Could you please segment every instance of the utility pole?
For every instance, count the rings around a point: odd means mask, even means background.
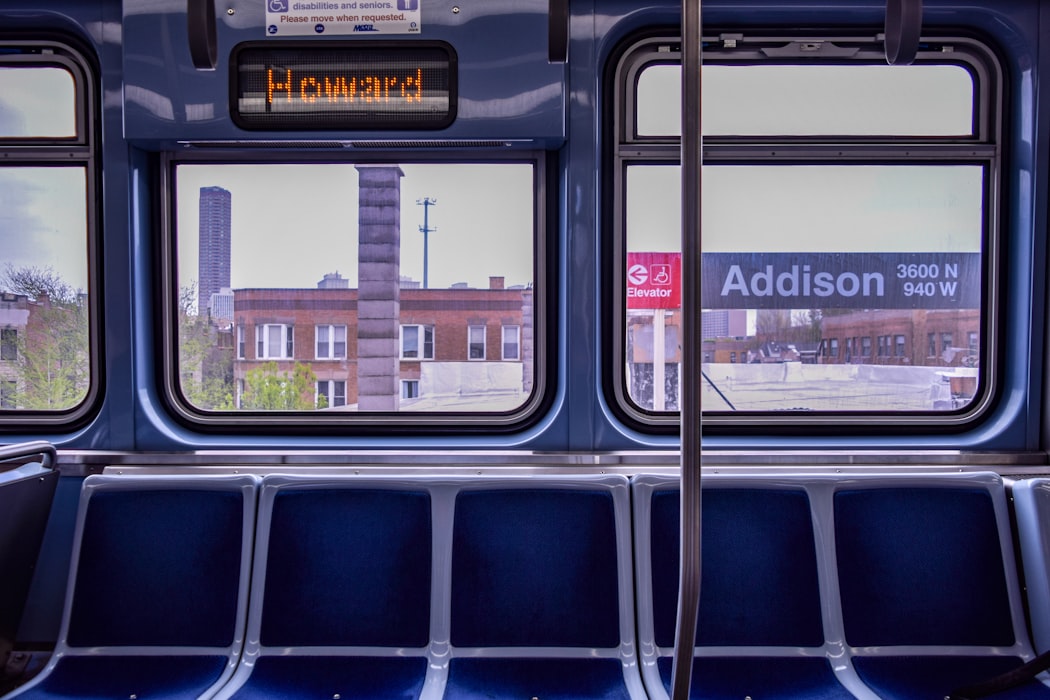
[[[424,208],[424,224],[418,228],[423,234],[424,240],[423,263],[423,289],[428,288],[428,236],[430,232],[438,230],[436,227],[429,227],[428,218],[428,211],[430,206],[436,205],[436,199],[432,199],[428,197],[416,200],[417,205],[422,205]]]

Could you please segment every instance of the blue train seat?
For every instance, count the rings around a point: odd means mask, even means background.
[[[1050,651],[1050,479],[1035,478],[1015,482],[1011,489],[1016,517],[1019,550],[1021,554],[1034,644],[1039,653]]]
[[[433,531],[430,493],[422,483],[380,478],[285,476],[265,476],[262,485],[247,640],[243,658],[232,681],[219,693],[218,698],[273,698],[310,697],[351,699],[380,697],[413,698],[421,696],[430,666]],[[437,677],[429,685],[441,684]]]
[[[854,669],[862,681],[882,698],[944,697],[960,687],[980,683],[1016,667],[1033,656],[1026,634],[1004,485],[997,474],[977,473],[953,475],[901,475],[843,480],[836,483],[833,498],[835,551],[844,637]],[[1050,688],[1033,681],[996,698],[1050,698]]]
[[[250,476],[99,476],[89,476],[84,482],[77,517],[69,582],[57,648],[43,672],[6,699],[32,700],[58,698],[109,698],[170,700],[208,696],[232,676],[243,644],[258,479]]]
[[[859,687],[855,679],[839,675],[830,660],[835,656],[835,643],[826,641],[827,616],[822,593],[822,532],[815,532],[809,484],[767,476],[718,478],[705,476],[702,496],[701,593],[691,689],[692,698],[852,698],[846,686]],[[674,476],[642,475],[633,480],[639,643],[642,672],[650,697],[667,699],[670,690],[678,592],[680,500],[679,482]]]
[[[45,443],[35,442],[8,446],[0,449],[0,573],[0,669],[4,668],[9,654],[14,647],[48,520],[58,480],[58,473],[54,468],[54,447]],[[0,676],[0,689],[4,679]]]
[[[455,489],[450,555],[448,619],[449,623],[450,657],[444,697],[450,700],[490,698],[539,698],[546,700],[577,698],[646,698],[635,659],[629,494],[629,482],[622,476],[600,475],[592,477],[507,478],[464,482]]]

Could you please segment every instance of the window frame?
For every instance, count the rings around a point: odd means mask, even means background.
[[[467,331],[467,359],[471,362],[487,361],[487,324],[469,324]],[[481,333],[481,338],[480,342],[476,341],[473,336],[475,331],[480,329]],[[476,347],[480,348],[480,356],[475,356],[474,351]]]
[[[763,411],[704,410],[704,429],[713,433],[746,430],[789,434],[805,426],[848,425],[862,432],[887,432],[906,426],[952,431],[975,421],[991,407],[1001,377],[994,346],[986,340],[996,335],[1000,294],[997,270],[1001,253],[1001,196],[1003,173],[1003,69],[993,49],[975,37],[948,34],[924,37],[916,62],[947,63],[962,66],[973,76],[972,133],[968,136],[901,137],[707,136],[703,141],[704,166],[740,164],[777,165],[805,164],[974,165],[982,167],[984,200],[981,217],[980,375],[977,394],[969,404],[951,411]],[[648,65],[681,63],[680,38],[672,33],[661,36],[651,34],[626,40],[611,56],[605,87],[614,97],[601,102],[610,105],[603,172],[609,245],[601,251],[610,275],[602,279],[608,310],[605,347],[614,349],[603,361],[603,383],[614,412],[628,424],[648,432],[673,433],[680,429],[678,411],[655,412],[638,405],[630,394],[625,334],[628,326],[626,292],[627,244],[627,172],[632,165],[679,165],[680,137],[636,134],[635,89],[639,75]],[[817,62],[839,64],[868,63],[885,65],[884,46],[871,38],[833,30],[819,36],[786,29],[782,32],[726,32],[704,35],[703,62],[727,64]],[[850,362],[877,360],[869,356],[856,356],[856,347]]]
[[[347,324],[315,324],[315,360],[343,360],[347,359]],[[321,341],[320,339],[321,329],[326,329],[328,337],[325,342],[327,346],[327,354],[323,355],[319,352]],[[338,341],[336,331],[341,328],[344,337],[342,341]],[[340,342],[343,346],[341,355],[336,349]]]
[[[329,409],[343,407],[347,406],[346,397],[346,387],[347,381],[344,379],[318,379],[316,383],[315,392],[315,406],[319,401],[321,396],[325,397],[328,404],[325,408]],[[340,394],[336,391],[340,384],[342,391],[341,398],[343,403],[335,403],[335,399],[340,398]],[[326,386],[324,393],[320,390],[322,385]]]
[[[399,327],[399,359],[403,361],[414,361],[425,362],[434,361],[435,357],[435,328],[434,324],[401,324]],[[414,357],[405,354],[405,328],[412,328],[417,329],[417,342],[420,349],[419,356]],[[430,340],[428,344],[426,336],[429,330]]]
[[[13,362],[18,360],[18,328],[0,328],[0,361]]]
[[[514,324],[508,325],[501,325],[501,361],[522,361],[521,344],[521,326]],[[506,333],[513,328],[514,338],[512,344],[515,350],[513,357],[507,355],[507,342]]]
[[[170,194],[161,201],[161,238],[158,255],[161,296],[160,330],[164,351],[159,374],[163,402],[172,417],[183,426],[204,433],[271,434],[275,431],[311,435],[447,435],[450,429],[460,433],[512,434],[528,428],[541,419],[547,407],[553,405],[556,373],[558,312],[556,288],[558,248],[554,240],[559,188],[552,186],[559,174],[558,160],[542,150],[516,148],[503,150],[419,146],[406,153],[395,144],[389,149],[377,148],[348,159],[344,152],[332,153],[306,147],[274,150],[269,142],[260,142],[258,150],[248,141],[229,151],[193,150],[160,153],[159,189]],[[416,164],[439,165],[478,165],[507,163],[528,165],[531,170],[533,277],[527,289],[532,298],[533,347],[530,361],[532,369],[521,404],[510,409],[485,411],[413,409],[394,411],[264,411],[244,409],[231,410],[203,408],[192,403],[178,380],[179,350],[174,309],[178,296],[177,185],[176,168],[185,165],[252,165],[286,164],[393,165]],[[440,361],[440,351],[435,340],[434,359]],[[396,359],[404,362],[399,346]]]
[[[102,163],[99,68],[91,48],[75,37],[49,31],[46,39],[34,37],[27,32],[23,36],[0,39],[0,66],[29,67],[35,66],[56,67],[69,71],[73,82],[74,135],[69,137],[0,137],[0,156],[4,168],[35,167],[81,168],[84,174],[85,215],[83,244],[86,251],[86,290],[85,311],[87,315],[87,388],[80,402],[71,408],[50,410],[0,407],[0,433],[47,433],[76,430],[86,425],[97,412],[102,402],[105,383],[103,297],[100,258],[100,188]]]
[[[254,360],[273,360],[278,361],[295,359],[294,350],[295,346],[294,335],[294,325],[286,323],[261,323],[255,325],[256,356]],[[270,329],[280,329],[280,337],[277,341],[281,354],[275,355],[270,354],[271,345],[275,343]]]

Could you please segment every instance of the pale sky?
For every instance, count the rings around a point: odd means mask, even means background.
[[[231,283],[234,288],[261,287],[314,288],[326,273],[339,272],[353,288],[357,286],[358,193],[357,172],[352,164],[216,165],[182,164],[177,169],[177,231],[180,287],[196,281],[200,187],[216,185],[231,191]],[[534,206],[533,167],[523,163],[491,163],[483,164],[401,164],[401,274],[422,282],[424,207],[415,203],[427,196],[438,203],[428,213],[428,279],[430,288],[440,288],[464,281],[474,287],[488,288],[489,276],[504,276],[506,286],[530,284],[533,280]]]
[[[0,167],[0,274],[6,266],[50,268],[74,289],[87,291],[87,206],[85,170],[80,166],[64,167]],[[75,135],[74,82],[69,72],[60,67],[0,67],[0,137],[67,137]]]
[[[702,179],[704,250],[712,252],[980,251],[984,176],[979,166],[773,166],[705,166]],[[176,213],[179,285],[196,281],[199,188],[216,184],[232,192],[232,287],[314,287],[326,273],[337,272],[357,286],[357,173],[352,164],[184,165],[178,166]],[[860,132],[958,133],[969,128],[973,87],[969,73],[957,66],[914,66],[902,71],[888,66],[793,67],[771,66],[705,66],[706,103],[725,107],[704,117],[708,133],[768,132],[771,116],[783,130],[848,128]],[[486,288],[489,276],[503,276],[508,287],[533,282],[535,215],[533,167],[522,163],[482,164],[405,164],[401,191],[402,275],[423,281],[423,207],[415,203],[427,196],[438,203],[429,209],[429,283],[435,289],[462,282]],[[0,168],[0,264],[51,266],[72,287],[85,289],[87,277],[85,170],[76,167]],[[72,134],[73,81],[65,70],[49,68],[1,68],[0,73],[0,136]],[[680,187],[678,166],[631,166],[627,178],[627,246],[630,251],[680,250]],[[639,104],[661,106],[638,116],[646,133],[677,133],[678,66],[657,66],[642,72]]]
[[[9,262],[14,267],[52,268],[71,288],[87,291],[86,180],[83,166],[66,167],[0,167],[0,274]]]
[[[703,167],[701,179],[703,247],[704,252],[980,252],[983,217],[983,172],[980,166],[950,165],[884,166],[728,165]],[[635,165],[627,170],[627,248],[633,252],[668,252],[681,250],[681,188],[679,166]]]

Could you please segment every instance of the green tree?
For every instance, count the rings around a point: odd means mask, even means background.
[[[41,268],[32,266],[16,267],[8,262],[0,276],[0,288],[27,297],[30,303],[30,311],[26,326],[17,330],[17,357],[13,365],[16,377],[14,403],[18,408],[30,410],[61,410],[74,407],[84,400],[90,384],[89,325],[86,295],[73,289],[51,267]]]
[[[233,389],[233,352],[231,347],[223,347],[219,340],[220,331],[208,317],[199,315],[195,308],[196,293],[195,284],[180,289],[178,304],[178,361],[181,389],[186,399],[196,407],[209,410],[234,408]]]
[[[250,410],[307,410],[315,408],[314,396],[316,384],[316,375],[309,365],[296,362],[290,374],[280,371],[276,362],[272,361],[246,372],[244,393],[241,398],[241,407]]]

